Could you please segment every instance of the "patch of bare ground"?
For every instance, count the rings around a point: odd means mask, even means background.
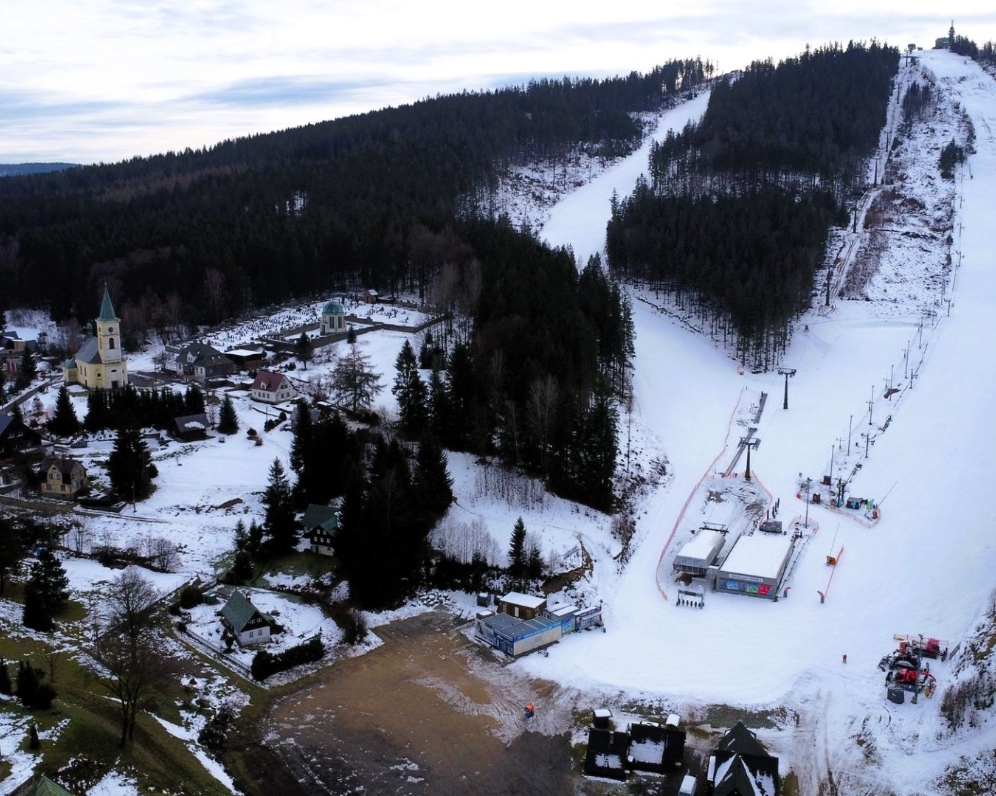
[[[571,793],[577,785],[569,747],[570,709],[560,689],[552,683],[529,680],[506,668],[488,652],[477,647],[455,625],[451,614],[433,611],[376,629],[385,644],[365,655],[338,663],[273,705],[263,723],[264,737],[294,780],[325,793],[494,795]],[[525,720],[522,707],[531,700],[537,707],[536,717]]]

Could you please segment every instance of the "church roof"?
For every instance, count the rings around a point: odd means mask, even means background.
[[[84,343],[77,353],[76,357],[76,361],[88,364],[99,364],[101,361],[99,352],[98,341],[97,337],[90,337]]]
[[[105,291],[102,302],[100,313],[98,320],[101,321],[117,321],[118,319],[114,311],[109,292],[105,285]]]
[[[341,303],[335,300],[332,300],[326,304],[322,311],[322,315],[341,315],[346,313]]]

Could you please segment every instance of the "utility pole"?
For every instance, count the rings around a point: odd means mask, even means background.
[[[870,427],[873,423],[872,418],[873,407],[874,401],[874,392],[875,388],[873,384],[871,391],[871,398],[868,403],[869,407],[869,419],[868,424]]]
[[[865,438],[865,456],[864,458],[868,459],[869,449],[869,442],[871,434],[867,432],[864,432],[860,435]]]
[[[790,376],[794,377],[796,370],[795,368],[785,368],[779,367],[776,372],[785,377],[784,397],[783,406],[784,411],[788,409],[788,380]]]
[[[747,460],[745,472],[745,481],[751,481],[750,462],[750,456],[752,448],[756,449],[760,443],[760,438],[741,437],[740,444],[746,447],[747,455]]]
[[[851,449],[850,447],[851,441],[853,414],[849,416],[848,444],[848,455],[850,455]]]
[[[806,489],[806,496],[805,519],[805,526],[808,530],[808,509],[810,501],[810,495],[812,479],[808,476],[805,483]]]

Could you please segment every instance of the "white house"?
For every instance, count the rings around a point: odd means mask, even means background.
[[[299,393],[290,380],[285,374],[264,370],[259,370],[251,388],[251,396],[253,400],[274,404],[298,398]]]
[[[273,621],[271,617],[258,610],[245,595],[242,591],[236,590],[221,610],[222,622],[234,635],[238,643],[242,646],[266,642],[270,639],[271,626]]]

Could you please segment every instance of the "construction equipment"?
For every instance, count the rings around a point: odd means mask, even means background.
[[[904,649],[904,644],[916,654],[922,657],[946,661],[949,646],[947,641],[929,637],[925,639],[923,634],[895,634],[894,639],[900,642],[900,650]]]

